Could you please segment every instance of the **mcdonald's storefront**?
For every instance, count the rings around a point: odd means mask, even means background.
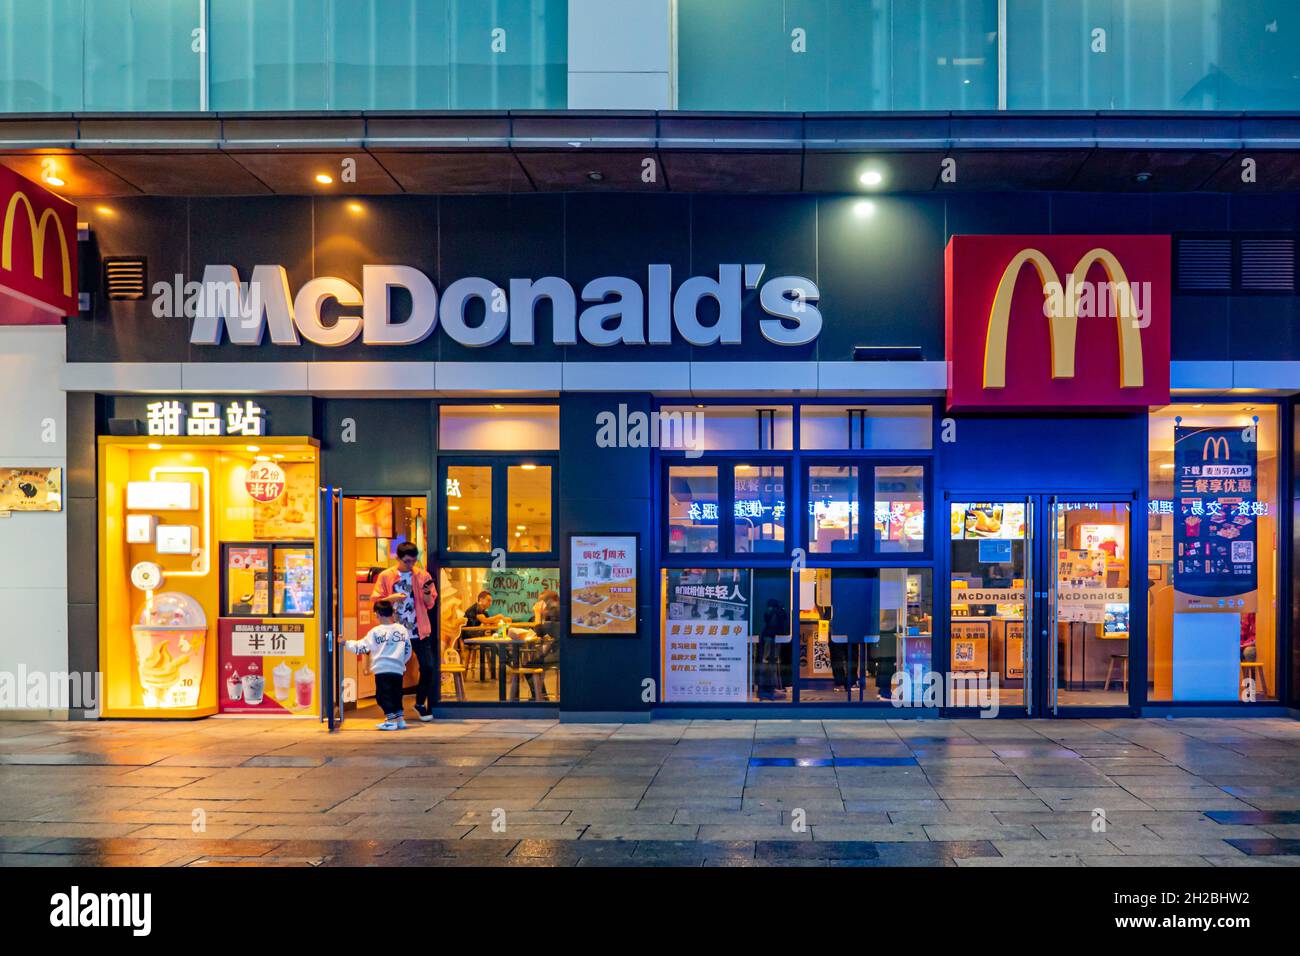
[[[1204,347],[1204,306],[1175,288],[1171,234],[1112,234],[1104,226],[1041,235],[1037,216],[1001,215],[1001,234],[948,233],[947,222],[980,223],[969,200],[880,200],[872,228],[846,196],[540,196],[115,200],[110,214],[87,210],[94,257],[145,259],[149,296],[132,302],[93,294],[91,309],[68,320],[62,384],[69,401],[69,563],[81,585],[69,605],[68,658],[104,671],[104,716],[194,717],[230,713],[345,719],[368,708],[373,680],[333,651],[333,641],[365,633],[378,575],[409,542],[434,579],[435,709],[446,715],[540,714],[582,720],[699,716],[1113,716],[1280,713],[1295,706],[1292,574],[1297,351],[1268,364]]]

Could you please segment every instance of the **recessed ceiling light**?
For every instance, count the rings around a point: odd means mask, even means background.
[[[862,173],[859,178],[860,183],[865,186],[872,187],[879,186],[883,181],[883,176],[878,170],[867,170]]]
[[[591,171],[587,173],[587,177],[590,181],[597,182],[603,181],[604,175],[599,171]]]
[[[526,530],[527,525],[516,525],[516,530],[518,531],[522,531]]]
[[[355,214],[360,214],[364,212],[364,207],[361,203],[353,201],[346,204],[349,211]]]
[[[526,463],[521,465],[522,470],[529,470],[527,471],[535,470],[537,466],[531,463]]]
[[[96,212],[109,217],[113,216],[117,213],[111,207],[104,205],[97,205],[95,208]]]
[[[448,511],[459,511],[461,506],[456,505],[448,505],[447,507]]]
[[[255,461],[269,461],[271,456],[264,455],[259,455],[255,456]]]
[[[66,185],[65,181],[56,175],[52,174],[49,174],[42,177],[44,183],[54,187],[62,187]]]
[[[148,443],[148,449],[156,451],[161,450],[163,446],[158,443]]]
[[[324,173],[319,173],[314,176],[316,183],[323,185],[329,185],[333,183],[333,178],[331,175]]]
[[[463,531],[467,530],[468,526],[464,524],[457,524],[457,531]]]
[[[276,453],[271,456],[277,460],[286,458],[284,457],[286,456],[280,453]]]
[[[1134,180],[1139,183],[1145,183],[1151,180],[1153,174],[1148,171],[1141,171],[1134,175]]]
[[[245,450],[251,453],[256,453],[260,451],[260,447],[255,445],[248,445]]]

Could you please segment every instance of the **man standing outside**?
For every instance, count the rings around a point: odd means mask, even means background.
[[[424,569],[417,566],[419,550],[413,542],[403,542],[396,547],[396,564],[379,574],[371,594],[371,600],[387,599],[393,604],[397,622],[405,626],[412,637],[413,654],[418,664],[415,708],[422,722],[432,722],[432,711],[437,665],[437,643],[433,638],[430,611],[434,606],[437,595],[431,575]]]

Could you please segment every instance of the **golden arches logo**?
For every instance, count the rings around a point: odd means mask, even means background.
[[[1203,460],[1211,460],[1210,450],[1213,449],[1213,459],[1217,461],[1220,457],[1220,450],[1222,450],[1222,457],[1226,460],[1230,459],[1230,447],[1227,438],[1223,436],[1212,436],[1207,438],[1203,446],[1202,456]]]
[[[60,245],[62,268],[62,288],[64,296],[72,297],[72,279],[69,247],[63,225],[53,208],[46,208],[38,219],[33,206],[23,191],[15,191],[9,201],[4,217],[2,238],[0,238],[0,267],[12,271],[13,233],[17,210],[20,204],[25,209],[29,226],[33,256],[33,276],[39,279],[44,278],[44,254],[46,231],[51,221],[56,229]]]
[[[1017,279],[1024,265],[1031,264],[1036,271],[1046,299],[1061,296],[1049,316],[1053,379],[1074,378],[1078,323],[1077,297],[1093,264],[1100,264],[1117,293],[1114,297],[1120,365],[1120,385],[1124,388],[1141,387],[1144,383],[1141,335],[1133,296],[1124,269],[1113,254],[1103,248],[1093,248],[1081,256],[1071,273],[1063,295],[1059,276],[1046,255],[1037,249],[1028,248],[1021,251],[1008,263],[998,284],[987,325],[983,383],[985,389],[1005,387],[1008,336],[1011,305]]]

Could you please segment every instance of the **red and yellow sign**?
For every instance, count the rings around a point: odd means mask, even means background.
[[[29,307],[17,310],[0,309],[0,324],[52,324],[77,312],[77,231],[75,206],[41,186],[29,181],[6,167],[0,167],[0,293]]]
[[[1170,330],[1170,240],[1168,236],[1058,236],[954,236],[946,249],[946,351],[948,362],[948,406],[955,409],[1050,409],[1063,407],[1136,408],[1169,402]]]
[[[284,493],[286,485],[285,472],[275,463],[258,461],[247,470],[245,477],[245,487],[249,495],[257,502],[268,503],[276,500]]]

